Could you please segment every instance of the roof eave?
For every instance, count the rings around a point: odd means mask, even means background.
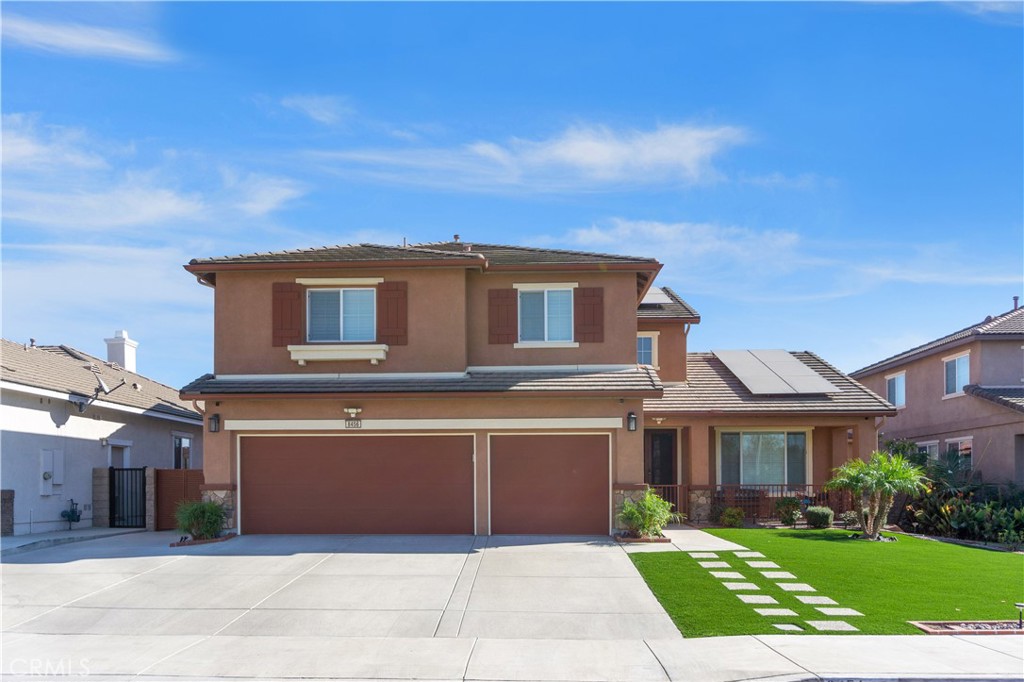
[[[515,390],[493,391],[415,391],[393,392],[282,392],[223,393],[181,392],[182,400],[274,399],[388,399],[442,397],[449,398],[510,398],[542,398],[546,397],[565,398],[599,398],[614,399],[621,398],[642,399],[663,397],[662,389],[651,389],[638,390]]]

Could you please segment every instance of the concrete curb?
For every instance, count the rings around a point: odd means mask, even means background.
[[[0,558],[6,557],[65,544],[95,540],[108,538],[122,535],[148,532],[144,528],[131,528],[109,533],[57,538],[51,538],[43,539],[21,545],[7,549],[0,550]]]

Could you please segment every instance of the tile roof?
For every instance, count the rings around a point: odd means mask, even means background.
[[[2,339],[0,345],[0,378],[6,382],[82,396],[104,402],[201,421],[201,416],[179,397],[177,390],[68,346],[40,346],[32,347]],[[109,394],[105,394],[99,383],[100,377],[110,390]]]
[[[348,244],[272,252],[245,254],[230,256],[192,259],[189,265],[255,263],[341,262],[368,261],[418,261],[462,259],[469,262],[482,260],[480,254],[445,251],[417,246],[409,246],[405,247],[370,244]]]
[[[754,395],[713,353],[687,353],[687,381],[682,384],[666,386],[661,399],[645,399],[644,408],[646,413],[709,413],[758,415],[765,414],[818,414],[895,415],[896,409],[882,398],[822,360],[819,356],[806,351],[790,353],[796,358],[841,390],[836,394],[793,394],[776,396]]]
[[[218,378],[208,373],[181,389],[182,395],[261,394],[318,394],[351,393],[383,394],[396,393],[562,393],[593,392],[608,393],[614,396],[636,393],[647,394],[661,391],[662,385],[656,373],[648,367],[638,367],[625,370],[583,372],[575,371],[473,371],[460,378],[404,378],[390,379],[380,375],[363,377],[321,378],[307,378],[300,375],[293,378],[244,379]]]
[[[482,253],[493,265],[583,264],[606,263],[630,263],[655,265],[659,262],[655,259],[611,254],[507,245],[481,244],[458,241],[419,244],[415,246],[453,253]]]
[[[681,319],[699,322],[701,317],[698,312],[669,287],[653,287],[638,307],[637,316],[642,319]],[[653,300],[650,294],[657,290],[662,291],[669,302]]]
[[[892,366],[917,356],[923,355],[953,343],[981,338],[1024,336],[1024,306],[994,317],[990,316],[980,322],[932,341],[910,349],[852,372],[851,376],[860,377]]]
[[[974,385],[966,385],[963,391],[968,394],[1020,412],[1024,412],[1024,387],[989,387]]]

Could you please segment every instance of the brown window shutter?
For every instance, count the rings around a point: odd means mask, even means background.
[[[576,288],[574,296],[574,331],[575,341],[583,343],[595,342],[599,343],[604,341],[604,320],[603,287],[592,287],[590,288]]]
[[[518,292],[514,289],[489,289],[488,294],[488,316],[489,344],[514,344],[518,339]]]
[[[305,287],[299,284],[279,282],[273,284],[272,307],[272,346],[284,346],[303,343],[305,328]]]
[[[377,342],[390,345],[408,345],[408,289],[407,282],[383,282],[377,286]]]

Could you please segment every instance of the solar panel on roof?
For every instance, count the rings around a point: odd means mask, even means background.
[[[642,300],[641,304],[669,304],[673,302],[665,292],[660,287],[652,287],[647,293]]]
[[[840,390],[789,353],[781,350],[734,350],[712,352],[754,395],[777,395],[838,393]]]

